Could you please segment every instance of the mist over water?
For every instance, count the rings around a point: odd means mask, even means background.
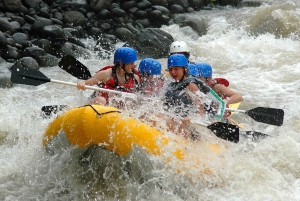
[[[143,155],[141,151],[136,151],[122,160],[109,152],[100,148],[96,150],[91,164],[80,161],[80,154],[73,148],[66,148],[55,154],[49,154],[42,146],[42,138],[46,128],[55,118],[43,119],[40,114],[43,105],[69,105],[73,107],[86,104],[86,99],[92,92],[87,90],[82,92],[73,87],[50,83],[37,86],[16,85],[9,89],[0,89],[0,102],[2,110],[0,114],[0,199],[8,201],[13,200],[175,200],[289,200],[300,200],[300,130],[299,118],[300,108],[299,104],[300,88],[300,3],[296,1],[269,1],[258,7],[231,8],[227,7],[222,10],[202,11],[184,15],[184,17],[198,19],[207,27],[207,34],[200,36],[190,27],[180,27],[176,25],[165,26],[161,29],[171,34],[175,40],[185,40],[191,49],[191,61],[209,63],[213,68],[213,77],[222,77],[229,80],[231,88],[243,95],[244,101],[239,108],[244,110],[259,107],[282,108],[285,112],[284,124],[280,127],[259,123],[244,114],[235,114],[235,118],[255,131],[266,133],[273,136],[257,141],[243,139],[237,144],[212,139],[222,147],[222,157],[218,157],[210,153],[206,153],[204,148],[205,144],[199,145],[192,143],[185,149],[192,155],[198,155],[203,162],[198,168],[193,167],[194,162],[179,164],[171,162],[167,164],[158,157]],[[47,77],[74,83],[78,80],[57,67],[40,69]],[[111,64],[111,60],[100,60],[95,56],[89,59],[79,59],[93,73],[103,66]],[[204,169],[203,163],[212,170],[212,175],[199,175],[199,170]],[[167,57],[159,60],[166,67]],[[184,170],[180,173],[176,172],[177,167]],[[206,130],[200,130],[205,134]]]

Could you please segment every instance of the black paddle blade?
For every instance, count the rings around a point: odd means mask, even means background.
[[[67,105],[50,105],[48,106],[43,106],[41,109],[43,119],[44,118],[50,118],[52,114],[56,114],[57,112],[62,111],[65,107],[66,109]]]
[[[39,71],[23,67],[24,66],[18,65],[14,65],[11,69],[12,73],[11,74],[11,80],[13,83],[30,85],[35,86],[36,86],[52,81],[42,73]]]
[[[282,109],[270,108],[260,107],[259,107],[246,111],[247,116],[248,115],[258,122],[260,122],[268,124],[277,126],[281,126],[283,123],[284,116],[284,112]]]
[[[58,64],[60,68],[61,68],[70,74],[79,79],[87,80],[87,79],[91,78],[91,75],[89,69],[75,58],[74,57],[70,55],[66,55],[60,60],[59,64]]]
[[[207,126],[208,130],[209,129],[218,137],[225,140],[236,143],[239,142],[239,129],[236,125],[224,123],[222,122],[217,122]]]

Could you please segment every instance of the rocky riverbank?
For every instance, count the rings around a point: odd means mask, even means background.
[[[221,0],[217,1],[205,0],[133,0],[129,1],[121,0],[9,0],[1,0],[0,5],[0,63],[6,62],[12,65],[18,63],[37,70],[41,67],[47,67],[56,66],[62,56],[67,54],[77,57],[89,57],[89,52],[81,39],[86,38],[91,38],[97,42],[95,47],[90,50],[99,52],[99,56],[106,57],[110,55],[105,53],[114,51],[113,46],[118,42],[123,42],[137,50],[140,58],[147,57],[160,58],[168,56],[169,46],[173,41],[172,36],[158,28],[165,24],[179,23],[174,18],[174,14],[191,12],[202,9],[209,9],[208,5],[212,2],[222,5],[237,5],[241,0]],[[0,68],[0,87],[11,87],[9,68]],[[195,23],[182,20],[180,23],[184,26],[190,26],[197,31],[200,35],[205,33],[205,29]]]

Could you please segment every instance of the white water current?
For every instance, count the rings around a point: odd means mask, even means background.
[[[285,113],[283,126],[279,127],[256,122],[245,114],[237,114],[236,118],[249,126],[255,131],[266,133],[272,136],[257,141],[243,140],[236,144],[226,142],[227,151],[219,165],[217,160],[207,162],[215,174],[199,179],[196,170],[191,170],[189,177],[179,173],[152,158],[152,168],[142,180],[132,178],[114,166],[114,156],[106,151],[101,152],[99,158],[104,161],[100,166],[88,169],[78,165],[72,159],[71,151],[67,150],[59,156],[48,155],[42,145],[42,137],[47,126],[55,118],[43,119],[40,114],[43,105],[62,105],[79,106],[85,104],[86,99],[92,92],[87,90],[82,93],[73,87],[51,83],[35,86],[17,85],[8,89],[0,88],[0,200],[10,201],[45,200],[187,200],[226,201],[230,200],[281,201],[285,200],[294,201],[300,200],[300,107],[299,103],[300,91],[300,4],[298,0],[291,1],[269,0],[259,7],[227,8],[184,14],[187,18],[204,19],[208,34],[200,36],[189,27],[180,27],[176,25],[163,26],[161,29],[171,34],[175,40],[184,40],[191,49],[191,61],[202,61],[213,65],[213,77],[223,77],[229,80],[231,88],[243,95],[244,100],[239,109],[251,109],[257,107],[269,107],[283,109]],[[56,66],[39,69],[49,78],[77,83],[77,79]],[[111,64],[111,60],[100,60],[94,56],[89,59],[78,59],[93,72],[104,66]],[[159,59],[165,68],[168,58]],[[9,67],[8,63],[0,67]],[[141,164],[140,168],[148,169]]]

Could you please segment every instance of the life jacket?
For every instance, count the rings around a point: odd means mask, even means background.
[[[195,83],[198,86],[199,90],[205,94],[209,93],[210,89],[204,82],[193,77],[188,77],[186,80],[178,82],[173,82],[169,84],[167,90],[165,94],[165,104],[164,104],[167,108],[168,109],[172,107],[176,107],[175,108],[174,112],[176,113],[183,112],[187,114],[189,111],[189,106],[193,104],[192,103],[190,99],[187,96],[185,92],[186,87],[191,83]]]
[[[124,74],[126,75],[124,76],[129,75],[129,77],[124,84],[119,83],[117,76],[116,69],[116,67],[112,65],[108,66],[106,66],[96,72],[97,73],[111,68],[112,70],[112,77],[108,81],[104,83],[100,83],[98,86],[101,88],[103,88],[111,90],[115,90],[123,92],[133,93],[139,89],[139,84],[137,80],[135,79],[134,74],[136,74],[139,78],[140,76],[137,70],[136,69],[132,69],[133,73],[131,74]],[[98,92],[98,94],[105,98],[107,102],[109,97],[108,93],[104,92]]]
[[[217,84],[221,84],[227,87],[229,86],[229,81],[227,79],[223,78],[216,78],[212,79],[208,82],[207,83],[212,89],[214,85]],[[227,111],[224,113],[224,117],[229,117],[231,114],[231,112],[229,111]],[[225,100],[229,97],[225,95],[221,95],[220,97],[224,100]],[[229,108],[229,105],[226,105],[227,108]]]

